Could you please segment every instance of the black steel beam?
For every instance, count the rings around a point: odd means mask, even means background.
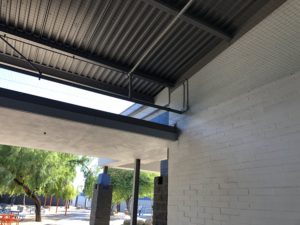
[[[6,40],[7,39],[2,36],[0,36],[0,39],[13,50],[18,53],[18,54],[23,60],[27,61],[28,64],[41,75],[41,71],[29,60],[18,50]]]
[[[47,80],[53,81],[64,84],[84,89],[98,93],[108,95],[108,96],[120,98],[124,100],[128,100],[128,89],[124,88],[120,88],[112,85],[106,84],[84,77],[77,75],[64,71],[50,67],[35,63],[31,63],[42,73],[42,76],[38,73],[32,70],[32,66],[25,61],[19,58],[3,54],[0,53],[0,67],[40,78]],[[145,102],[152,103],[155,101],[152,97],[138,93],[133,91],[132,94],[133,99]]]
[[[0,53],[0,67],[40,78],[80,88],[102,94],[121,99],[134,102],[140,104],[158,109],[175,113],[180,114],[184,113],[186,111],[174,109],[167,107],[154,104],[154,98],[150,96],[141,94],[136,92],[131,92],[131,99],[128,95],[128,89],[124,88],[120,88],[115,86],[95,81],[91,79],[87,78],[64,71],[49,67],[38,64],[32,63],[42,72],[42,76],[36,72],[32,71],[31,65],[28,64],[27,61],[22,60],[19,58],[6,55]]]
[[[140,168],[140,159],[136,159],[135,162],[134,169],[133,186],[131,211],[131,225],[137,225],[137,221],[138,205],[139,187]]]
[[[0,89],[0,107],[3,107],[26,112],[57,118],[88,124],[95,126],[99,126],[123,131],[145,135],[170,140],[178,140],[179,130],[175,127],[168,126],[138,119],[92,109],[71,104],[48,99],[1,88]]]
[[[215,26],[211,24],[210,24],[204,20],[203,19],[195,18],[187,14],[185,14],[180,17],[180,21],[181,20],[198,28],[205,31],[210,33],[215,36],[227,41],[229,41],[232,39],[232,35]],[[171,6],[159,0],[144,0],[144,2],[146,2],[151,5],[173,16],[176,16],[179,12],[180,11]]]
[[[38,36],[32,33],[29,33],[19,29],[9,27],[3,24],[0,24],[0,31],[5,34],[13,35],[15,39],[19,38],[20,41],[27,42],[32,42],[32,44],[37,44],[42,45],[43,48],[51,48],[61,52],[65,54],[67,53],[72,55],[79,59],[82,59],[86,61],[89,61],[103,67],[126,74],[132,69],[126,66],[121,65],[103,58],[97,55],[91,54],[87,51],[69,46],[62,43],[56,42],[47,38]],[[132,75],[149,81],[155,83],[168,87],[173,87],[175,83],[171,81],[162,79],[155,76],[138,71],[135,71]]]

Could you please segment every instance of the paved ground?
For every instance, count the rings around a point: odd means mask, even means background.
[[[84,225],[89,225],[90,210],[82,209],[77,209],[73,207],[70,207],[68,211],[67,215],[64,215],[64,207],[60,207],[57,214],[55,212],[55,207],[51,207],[53,208],[49,211],[48,209],[42,211],[42,221],[43,222],[39,223],[34,222],[35,218],[35,214],[28,214],[25,218],[20,224],[29,225]],[[125,219],[129,219],[130,217],[125,215],[122,213],[119,214],[111,217],[110,225],[122,225],[124,220]],[[151,217],[151,215],[145,215],[140,218],[144,220]]]
[[[64,215],[64,208],[61,207],[56,215],[55,210],[55,208],[52,208],[50,212],[48,210],[44,210],[43,213],[42,217],[42,221],[43,222],[39,223],[34,222],[34,214],[26,215],[25,219],[19,224],[30,225],[38,225],[36,224],[43,225],[89,225],[89,222],[90,210],[80,209],[78,209],[71,207],[70,208],[67,214],[68,215]],[[111,216],[111,220],[110,225],[119,225],[123,224],[123,219],[124,221],[125,217],[122,213],[120,215],[112,217]]]

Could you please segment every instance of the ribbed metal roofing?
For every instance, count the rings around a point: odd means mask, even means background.
[[[61,71],[88,79],[94,82],[126,90],[128,86],[128,78],[125,71],[132,68],[149,46],[166,27],[174,17],[175,13],[179,11],[186,4],[187,0],[166,0],[162,2],[151,0],[51,0],[1,0],[0,31],[7,34],[5,38],[28,59],[37,64],[53,69],[51,75],[56,76],[55,71]],[[142,62],[137,72],[148,75],[149,80],[139,76],[134,76],[132,84],[133,90],[137,95],[154,97],[164,88],[164,84],[157,82],[152,82],[151,77],[175,84],[183,73],[192,65],[204,56],[222,41],[228,41],[242,26],[248,19],[255,15],[257,9],[268,2],[268,0],[198,0],[193,3],[183,18],[178,21],[167,34]],[[20,55],[0,40],[0,52],[11,57],[20,59]],[[104,68],[102,60],[117,65],[125,70],[114,69],[110,66]],[[71,53],[77,51],[81,53],[80,58]],[[221,33],[220,35],[212,32],[210,28]],[[67,50],[71,48],[72,52],[62,51],[62,47]],[[41,43],[34,43],[36,38]],[[207,27],[210,29],[203,28],[203,24]],[[98,58],[102,63],[97,63]],[[222,33],[228,36],[222,37]],[[87,56],[85,60],[82,54]]]

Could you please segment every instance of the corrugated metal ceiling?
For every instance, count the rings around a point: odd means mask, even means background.
[[[124,89],[128,88],[128,79],[125,72],[110,67],[106,68],[94,61],[76,57],[72,54],[36,44],[21,37],[24,34],[38,38],[53,45],[63,46],[67,49],[77,50],[95,58],[103,59],[124,68],[132,68],[156,37],[163,31],[174,16],[165,6],[174,11],[178,11],[186,4],[187,0],[167,0],[160,2],[149,0],[44,0],[1,0],[0,31],[4,28],[13,30],[17,36],[9,34],[5,38],[27,58],[33,62],[56,70],[68,72],[77,76],[81,76],[100,83]],[[208,31],[181,19],[176,24],[145,59],[138,68],[138,72],[149,75],[154,78],[163,80],[174,84],[186,70],[190,66],[210,51],[218,44],[225,40]],[[260,0],[259,5],[257,0],[199,0],[194,2],[186,14],[196,22],[203,21],[213,28],[232,36],[239,30],[245,21],[255,15],[255,7],[266,4],[269,0]],[[135,76],[133,80],[133,90],[139,94],[154,97],[164,88],[162,84]],[[0,40],[0,52],[16,58],[21,58],[18,54]]]

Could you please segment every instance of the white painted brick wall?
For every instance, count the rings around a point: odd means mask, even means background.
[[[169,192],[168,225],[300,225],[300,40],[300,0],[292,0],[287,2],[270,16],[204,68],[191,79],[191,109],[177,124],[183,131],[178,142],[170,143],[169,160]],[[260,40],[256,45],[255,39]]]
[[[281,79],[247,93],[225,103],[189,115],[178,124],[185,127],[179,141],[170,145],[169,211],[168,222],[173,225],[186,224],[195,224],[266,225],[295,225],[300,224],[300,78],[300,71],[292,76]],[[240,107],[233,107],[236,103]]]

